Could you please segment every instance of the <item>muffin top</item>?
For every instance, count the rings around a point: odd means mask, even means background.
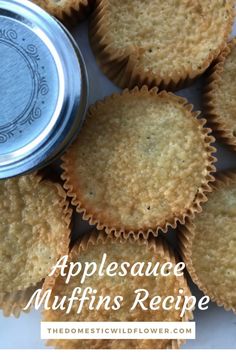
[[[79,10],[81,6],[88,6],[88,4],[89,0],[30,0],[47,11],[52,15],[56,16],[61,19],[64,19],[65,14],[69,16],[72,15],[73,11],[72,9],[77,10]]]
[[[233,0],[199,0],[195,1],[189,0],[168,0],[164,1],[160,0],[102,0],[99,4],[100,9],[103,3],[104,7],[102,22],[99,23],[99,30],[102,30],[104,40],[102,41],[110,44],[110,48],[114,50],[120,50],[124,53],[134,55],[136,63],[145,71],[151,71],[165,78],[167,77],[172,78],[174,73],[183,76],[187,73],[198,72],[202,72],[208,67],[210,63],[219,53],[232,29],[233,15]]]
[[[210,109],[209,113],[214,116],[215,123],[219,123],[218,127],[221,131],[224,130],[231,138],[236,146],[236,83],[234,79],[236,76],[236,39],[234,39],[229,45],[227,49],[223,52],[219,59],[219,63],[215,67],[209,81],[210,81],[209,87],[207,89],[207,98],[208,102],[206,102]]]
[[[192,265],[193,269],[192,273],[198,278],[198,282],[206,292],[210,296],[226,307],[236,309],[236,295],[235,291],[236,283],[236,193],[236,174],[234,174],[232,179],[226,179],[222,182],[218,181],[215,186],[214,191],[210,196],[208,202],[204,205],[203,212],[196,217],[194,221],[194,227],[192,245],[191,249],[192,255]]]
[[[149,291],[149,299],[157,295],[164,297],[173,295],[175,297],[179,295],[179,289],[183,290],[182,299],[179,307],[182,308],[184,295],[190,296],[190,292],[183,276],[176,277],[172,270],[168,276],[132,276],[128,270],[127,276],[108,276],[104,270],[104,276],[100,276],[96,273],[89,277],[81,286],[81,276],[85,262],[94,262],[99,266],[103,254],[107,254],[106,264],[113,262],[117,262],[120,268],[121,262],[128,262],[131,268],[135,262],[152,262],[153,267],[158,262],[162,265],[166,262],[171,262],[174,266],[176,262],[175,258],[165,243],[159,242],[161,241],[148,243],[140,240],[135,241],[131,239],[125,241],[122,239],[115,239],[100,232],[91,243],[90,238],[84,242],[81,246],[75,245],[70,255],[69,261],[75,262],[79,262],[83,265],[82,270],[79,275],[70,278],[70,282],[65,285],[65,277],[59,276],[56,280],[49,305],[51,306],[55,296],[58,295],[60,300],[65,295],[68,300],[75,287],[81,287],[80,298],[85,288],[90,287],[97,290],[95,295],[96,299],[93,310],[89,309],[89,300],[84,304],[81,313],[77,313],[79,302],[74,302],[72,309],[67,315],[66,311],[58,310],[44,310],[43,315],[43,321],[49,321],[112,322],[139,321],[143,322],[148,321],[185,321],[191,317],[191,313],[186,313],[186,317],[180,318],[180,310],[171,309],[167,311],[161,308],[158,310],[153,310],[149,309],[145,311],[138,305],[134,310],[130,311],[135,299],[136,295],[134,291],[141,288]],[[47,344],[62,349],[84,349],[88,348],[92,349],[143,348],[170,348],[172,345],[172,340],[167,339],[163,340],[152,341],[144,340],[86,340],[49,340]],[[122,306],[116,310],[105,310],[103,305],[98,309],[96,309],[99,296],[111,296],[111,301],[110,306],[113,304],[115,295],[123,296]],[[145,304],[148,308],[148,300]]]
[[[78,211],[84,211],[84,218],[98,224],[98,228],[103,225],[110,229],[122,232],[155,230],[159,227],[165,228],[168,223],[174,223],[174,218],[180,218],[190,210],[195,210],[209,177],[209,172],[212,168],[211,163],[211,148],[209,144],[211,138],[207,136],[208,130],[202,128],[203,122],[195,117],[186,101],[179,97],[163,92],[157,95],[155,90],[148,91],[143,88],[141,91],[135,90],[112,96],[92,107],[89,113],[78,139],[65,155],[63,167],[65,171],[62,177],[66,180],[65,186],[68,190],[68,195],[73,196],[73,203],[78,206]]]
[[[1,215],[0,222],[0,293],[11,292],[24,289],[41,281],[49,272],[51,268],[55,263],[60,255],[67,254],[68,250],[69,236],[69,223],[70,215],[62,188],[50,182],[42,181],[34,175],[29,175],[0,181],[0,211]]]

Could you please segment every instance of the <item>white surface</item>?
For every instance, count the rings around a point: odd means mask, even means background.
[[[216,349],[225,348],[236,349],[236,316],[231,312],[227,312],[223,309],[218,307],[212,303],[207,311],[195,311],[194,315],[196,323],[196,340],[189,340],[182,348],[209,349]],[[20,319],[10,318],[4,318],[0,312],[0,349],[37,349],[46,348],[43,342],[40,338],[40,312],[33,311],[29,314],[25,315],[21,315]],[[80,46],[82,52],[88,69],[90,84],[90,103],[102,98],[107,95],[119,91],[100,71],[96,64],[94,57],[89,46],[87,32],[87,26],[85,22],[75,32],[75,37]],[[235,153],[230,152],[225,148],[217,144],[218,151],[217,155],[218,159],[217,167],[221,169],[230,168],[236,168]],[[201,87],[201,80],[197,80],[199,81],[191,88],[180,91],[179,94],[188,98],[190,102],[194,104],[195,110],[201,109],[200,101]],[[171,231],[168,235],[168,240],[175,246],[175,233]],[[190,288],[195,296],[199,297],[202,295],[192,283]],[[236,26],[233,31],[236,33]]]

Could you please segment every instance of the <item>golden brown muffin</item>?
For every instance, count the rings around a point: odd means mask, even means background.
[[[222,52],[218,59],[209,76],[207,84],[205,88],[204,102],[206,114],[210,124],[214,130],[218,138],[219,138],[232,149],[236,152],[236,84],[235,80],[236,74],[236,38],[229,43],[227,48]]]
[[[60,299],[65,295],[68,299],[75,287],[81,287],[81,294],[86,287],[90,287],[97,290],[97,296],[110,296],[112,301],[117,294],[121,295],[124,299],[121,307],[117,311],[107,310],[103,307],[89,311],[88,302],[84,304],[82,311],[77,315],[78,303],[74,303],[70,312],[66,315],[66,311],[58,310],[43,310],[43,321],[84,322],[114,322],[139,321],[143,322],[148,321],[177,321],[175,322],[187,321],[192,318],[192,313],[188,310],[181,319],[181,310],[176,310],[173,308],[167,311],[160,307],[159,311],[149,309],[145,311],[139,307],[135,307],[134,311],[130,311],[136,296],[134,291],[141,288],[149,291],[150,300],[153,296],[159,295],[164,298],[167,296],[174,296],[174,298],[179,295],[179,289],[182,290],[180,309],[183,304],[183,297],[192,295],[191,294],[183,275],[176,277],[172,270],[169,276],[144,276],[141,278],[138,276],[132,276],[129,271],[125,277],[117,276],[108,276],[105,271],[102,278],[96,273],[88,279],[81,285],[81,273],[77,276],[71,278],[69,283],[65,284],[65,277],[58,276],[48,305],[51,307],[56,294]],[[71,253],[68,261],[84,263],[85,262],[94,262],[99,266],[103,253],[107,254],[106,264],[113,262],[117,262],[119,266],[124,262],[130,262],[130,267],[137,262],[152,262],[152,265],[159,261],[161,266],[166,262],[171,262],[174,266],[176,263],[176,258],[166,243],[152,239],[149,241],[139,239],[135,241],[131,238],[127,240],[114,238],[110,235],[108,236],[101,232],[98,233],[94,232],[90,235],[87,235],[80,244],[75,245]],[[167,339],[159,340],[56,340],[48,340],[47,345],[62,349],[131,349],[178,348],[183,341]],[[148,308],[148,301],[144,303]]]
[[[158,94],[154,88],[150,91],[145,86],[140,90],[136,89],[111,96],[91,107],[83,128],[77,140],[64,156],[62,167],[65,171],[62,176],[69,196],[73,198],[72,204],[77,206],[77,211],[83,213],[83,218],[101,229],[105,228],[108,233],[114,231],[117,237],[122,234],[125,236],[142,234],[146,237],[150,233],[157,235],[159,228],[166,232],[168,226],[176,227],[177,220],[183,223],[186,216],[201,211],[200,203],[206,200],[205,193],[210,190],[208,183],[212,179],[211,172],[214,171],[212,152],[216,150],[210,145],[214,139],[209,135],[209,129],[204,128],[205,120],[196,119],[198,113],[191,112],[192,106],[187,104],[185,99],[163,92]]]
[[[72,24],[76,24],[76,20],[81,19],[83,19],[88,12],[95,0],[30,0],[41,7],[52,15],[56,17],[64,22],[69,25]]]
[[[177,0],[97,0],[90,28],[91,43],[100,65],[105,74],[119,86],[123,88],[127,87],[132,88],[136,85],[146,84],[150,87],[157,86],[163,88],[174,89],[187,83],[204,72],[225,46],[228,37],[232,29],[234,13],[233,0],[185,0],[181,1]]]
[[[198,285],[201,290],[220,306],[224,306],[228,310],[236,311],[236,295],[235,291],[236,285],[236,173],[228,172],[227,173],[219,175],[213,186],[214,191],[211,194],[208,201],[203,208],[203,212],[195,217],[193,221],[184,226],[179,235],[179,239],[181,244],[181,252],[190,274],[194,282]]]
[[[60,256],[68,253],[70,229],[69,228],[71,213],[66,200],[66,195],[62,188],[58,185],[48,181],[41,181],[39,177],[35,175],[29,175],[0,181],[0,211],[1,215],[0,226],[0,306],[5,312],[9,312],[9,300],[13,308],[13,297],[17,303],[17,299],[15,293],[20,292],[18,299],[21,303],[24,292],[27,293],[29,288],[34,287],[46,277],[52,267]]]

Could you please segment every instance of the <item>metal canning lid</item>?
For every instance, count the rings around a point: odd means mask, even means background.
[[[59,156],[74,138],[81,127],[87,106],[88,84],[86,69],[80,52],[72,38],[59,22],[47,14],[44,10],[27,0],[0,0],[0,178],[11,177],[44,166]]]

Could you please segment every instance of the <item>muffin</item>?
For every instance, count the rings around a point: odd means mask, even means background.
[[[214,191],[210,196],[208,202],[204,205],[203,212],[195,217],[194,221],[190,222],[180,231],[179,238],[181,246],[181,252],[190,274],[193,280],[201,290],[220,306],[224,306],[225,309],[236,311],[236,295],[235,291],[236,283],[236,172],[228,172],[219,175],[213,187]]]
[[[145,84],[150,87],[157,86],[163,89],[176,89],[182,87],[190,82],[205,71],[226,45],[226,41],[232,29],[234,13],[233,0],[200,0],[196,1],[188,0],[181,1],[177,0],[168,0],[164,1],[158,0],[97,0],[90,28],[90,35],[92,47],[100,65],[105,74],[119,86],[123,88],[132,88],[136,85],[141,86]]]
[[[179,295],[179,290],[182,290],[181,300],[179,308],[183,305],[184,296],[190,296],[191,294],[183,275],[177,277],[173,273],[173,268],[169,276],[155,275],[139,277],[131,275],[129,270],[127,276],[108,276],[106,270],[101,278],[97,273],[90,277],[81,285],[82,273],[74,277],[71,277],[69,283],[65,284],[65,277],[59,276],[56,280],[48,305],[51,308],[55,295],[59,296],[59,301],[64,296],[68,298],[76,287],[81,287],[80,297],[86,287],[90,287],[97,290],[96,297],[94,304],[94,310],[89,310],[89,301],[83,304],[82,312],[77,313],[79,303],[74,302],[70,312],[66,314],[66,310],[43,310],[43,321],[82,322],[118,322],[173,321],[179,322],[183,321],[187,321],[193,317],[191,311],[187,311],[183,317],[180,316],[182,310],[173,308],[167,311],[160,306],[160,310],[152,310],[149,308],[145,311],[138,306],[131,311],[136,296],[135,291],[141,288],[149,291],[150,300],[153,296],[159,295],[163,298],[171,295],[175,297]],[[86,262],[94,262],[99,266],[103,254],[107,254],[106,264],[113,262],[117,262],[119,266],[124,262],[129,262],[131,268],[135,262],[152,262],[153,266],[157,261],[162,265],[166,262],[170,262],[173,266],[177,263],[175,257],[167,245],[158,239],[158,241],[150,240],[151,241],[129,239],[125,240],[121,238],[117,239],[110,235],[108,236],[102,232],[96,233],[95,230],[92,234],[85,237],[80,244],[76,244],[72,250],[68,262],[75,262],[79,261],[82,265]],[[178,348],[183,341],[178,340],[165,339],[153,340],[104,340],[100,339],[96,340],[67,340],[55,339],[47,341],[47,345],[62,349],[137,349]],[[111,310],[105,310],[104,307],[96,308],[98,296],[111,296],[111,303],[118,294],[123,297],[122,306],[115,311]],[[148,308],[148,299],[144,304]],[[118,268],[117,272],[122,269]]]
[[[71,213],[66,200],[66,195],[61,186],[51,182],[42,180],[34,174],[0,181],[0,211],[1,215],[0,226],[0,306],[6,314],[12,313],[19,315],[19,307],[21,309],[35,288],[47,275],[54,264],[61,255],[68,254],[70,228],[69,228]]]
[[[210,124],[214,130],[218,138],[219,138],[232,149],[236,152],[236,85],[235,81],[236,71],[236,39],[233,39],[228,45],[226,49],[220,55],[210,73],[208,79],[205,89],[204,99],[205,111]]]
[[[52,15],[69,25],[78,23],[77,22],[77,20],[80,20],[84,18],[88,12],[95,0],[39,0],[30,0],[41,7]]]
[[[206,200],[205,192],[211,191],[208,182],[214,180],[210,173],[214,170],[212,153],[216,150],[210,145],[214,140],[209,134],[209,129],[204,128],[205,120],[195,118],[198,114],[191,111],[192,107],[184,99],[165,92],[157,93],[156,89],[149,90],[145,86],[141,89],[126,90],[121,94],[117,94],[97,103],[90,108],[86,121],[77,140],[63,157],[62,167],[64,171],[61,178],[65,180],[64,186],[73,204],[82,215],[84,220],[88,220],[91,225],[95,225],[100,230],[105,229],[107,233],[114,232],[116,236],[122,235],[126,237],[133,234],[136,238],[141,234],[146,237],[150,234],[157,235],[160,229],[166,233],[168,226],[176,227],[177,221],[184,222],[186,216],[191,216],[196,212],[201,211],[200,204]]]

